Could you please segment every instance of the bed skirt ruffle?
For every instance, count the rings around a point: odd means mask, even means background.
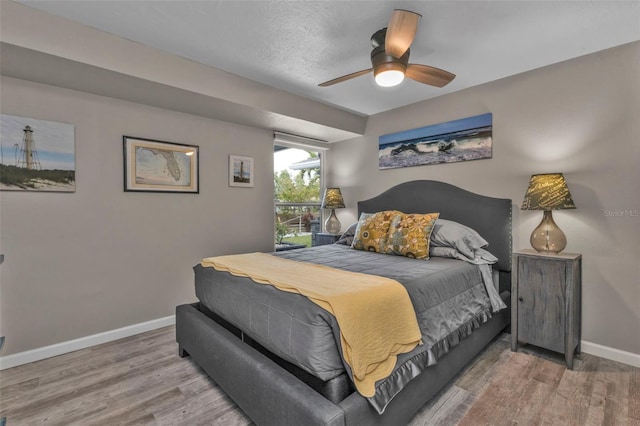
[[[383,413],[386,407],[395,396],[413,379],[419,375],[428,367],[437,364],[438,359],[446,354],[474,331],[492,318],[491,308],[479,313],[468,321],[436,343],[430,348],[417,354],[405,362],[394,371],[390,376],[376,384],[376,392],[374,396],[367,398],[369,402],[376,410],[379,414]]]

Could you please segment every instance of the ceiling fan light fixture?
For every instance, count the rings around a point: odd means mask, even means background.
[[[382,87],[392,87],[400,84],[404,79],[405,75],[406,67],[399,63],[386,63],[381,66],[377,67],[374,71],[374,77],[376,84]]]

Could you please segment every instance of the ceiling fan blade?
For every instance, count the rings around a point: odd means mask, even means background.
[[[346,81],[351,79],[368,73],[374,70],[370,68],[363,70],[359,71],[346,75],[327,81],[319,84],[318,86],[321,87],[325,87],[333,85],[341,82]]]
[[[429,66],[417,64],[409,64],[406,71],[405,76],[406,77],[425,84],[439,87],[443,87],[453,80],[456,75],[444,70]]]
[[[385,42],[385,53],[394,57],[399,58],[408,50],[416,35],[418,23],[422,15],[406,10],[397,9],[394,10],[387,27]]]

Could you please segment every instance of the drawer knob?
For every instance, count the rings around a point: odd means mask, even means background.
[[[524,301],[523,297],[518,297],[518,299],[521,303],[522,302]]]

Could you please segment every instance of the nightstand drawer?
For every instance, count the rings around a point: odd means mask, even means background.
[[[319,246],[323,245],[332,244],[336,242],[340,237],[341,235],[340,234],[320,233],[316,233],[313,239],[312,244],[314,246]]]

